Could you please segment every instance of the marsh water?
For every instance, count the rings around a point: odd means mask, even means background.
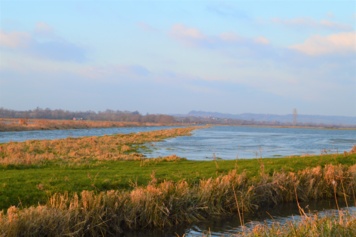
[[[150,147],[150,152],[144,153],[148,157],[152,157],[165,156],[175,154],[180,157],[184,157],[191,160],[211,160],[215,158],[228,159],[244,158],[277,157],[281,157],[295,155],[314,155],[324,153],[341,153],[344,151],[349,151],[356,142],[356,130],[309,129],[301,128],[285,128],[263,127],[227,126],[216,126],[203,129],[194,130],[192,136],[171,138],[161,142],[152,143]]]
[[[244,158],[277,157],[296,155],[304,155],[308,154],[313,155],[324,153],[341,153],[345,151],[349,151],[356,142],[356,130],[316,129],[294,128],[258,127],[238,126],[214,126],[206,128],[194,130],[191,136],[185,136],[172,138],[159,142],[147,144],[149,149],[141,150],[148,157],[153,157],[166,156],[174,154],[180,157],[184,157],[191,160],[211,160],[215,158],[228,159]],[[172,128],[173,127],[120,127],[116,128],[103,128],[81,129],[55,130],[43,130],[12,132],[0,132],[0,143],[4,143],[12,141],[55,139],[70,137],[99,136],[122,133],[126,134],[147,131]]]

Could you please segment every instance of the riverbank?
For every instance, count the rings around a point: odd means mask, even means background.
[[[131,182],[127,187],[120,187],[120,178],[114,176],[112,171],[108,176],[103,177],[113,164],[95,174],[93,168],[87,167],[68,169],[63,169],[55,174],[49,174],[55,169],[36,169],[32,176],[24,175],[28,169],[20,173],[26,186],[33,185],[32,189],[36,189],[48,195],[53,186],[62,187],[68,183],[73,186],[66,191],[53,194],[38,204],[33,204],[26,208],[26,204],[29,200],[18,198],[18,207],[12,206],[8,208],[6,214],[0,214],[0,229],[5,236],[16,236],[20,233],[26,236],[31,234],[55,236],[73,234],[94,236],[100,235],[109,236],[118,236],[128,230],[136,230],[156,228],[164,229],[177,225],[185,225],[210,218],[216,218],[230,214],[236,214],[242,219],[245,214],[256,212],[262,207],[271,206],[278,208],[279,203],[336,198],[343,197],[351,205],[355,205],[356,173],[356,165],[328,165],[304,169],[294,172],[278,171],[268,174],[265,168],[270,168],[265,162],[259,161],[258,175],[253,176],[246,171],[239,172],[238,169],[233,168],[225,174],[219,174],[222,163],[207,162],[211,170],[215,170],[215,174],[207,174],[202,162],[198,162],[194,167],[185,165],[183,160],[169,161],[157,160],[145,164],[135,161],[123,161],[122,164],[129,164],[136,167],[135,176],[125,168],[120,170],[122,176],[128,175],[132,177]],[[191,170],[177,179],[171,171],[163,177],[159,175],[169,167],[173,168],[172,163],[176,169],[175,174],[187,169]],[[151,171],[150,176],[146,181],[138,180],[143,170]],[[84,183],[85,179],[89,181],[81,192],[72,192]],[[194,178],[194,174],[201,173],[205,173],[204,178]],[[24,188],[9,191],[23,193],[28,191]],[[354,155],[346,158],[354,164],[356,157]],[[237,162],[236,167],[242,166],[245,161]],[[5,179],[9,178],[9,172],[5,172]],[[22,195],[33,197],[30,192]],[[7,189],[15,189],[9,185]],[[160,166],[162,172],[157,172]],[[50,176],[46,181],[45,176]]]

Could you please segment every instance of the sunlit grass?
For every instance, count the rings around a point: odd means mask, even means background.
[[[85,190],[79,194],[64,192],[49,196],[45,204],[37,205],[27,208],[9,207],[6,214],[2,214],[0,218],[0,229],[3,235],[10,236],[16,236],[20,233],[26,236],[31,234],[66,235],[74,232],[80,235],[117,235],[128,229],[157,228],[171,227],[175,225],[191,223],[208,218],[222,216],[227,214],[238,213],[243,217],[244,213],[252,213],[258,211],[262,207],[277,205],[286,202],[298,202],[302,200],[329,198],[346,196],[351,200],[355,189],[356,165],[351,166],[339,165],[328,165],[321,167],[309,168],[295,172],[276,172],[271,176],[263,172],[263,168],[259,168],[261,173],[252,179],[245,172],[239,173],[234,168],[226,174],[221,174],[214,178],[203,178],[196,182],[190,182],[184,179],[177,181],[167,179],[160,181],[156,176],[156,171],[151,173],[147,185],[139,185],[133,182],[131,190],[119,188],[106,191],[100,191],[95,189],[91,191]],[[98,176],[88,175],[88,179],[93,188]],[[175,162],[159,162],[158,164],[169,164]],[[46,184],[36,187],[39,189],[44,188]],[[123,163],[132,163],[132,161],[123,161]],[[206,162],[212,166],[216,166],[211,162]]]

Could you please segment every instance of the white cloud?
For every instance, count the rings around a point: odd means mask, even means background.
[[[274,23],[283,25],[287,27],[294,27],[303,29],[307,28],[316,29],[325,29],[330,30],[345,31],[352,30],[353,27],[350,25],[336,22],[328,20],[320,20],[318,21],[311,18],[305,17],[301,17],[299,18],[285,19],[277,18],[273,18],[272,21]]]
[[[151,72],[146,68],[140,65],[128,65],[110,64],[112,65],[98,66],[84,66],[79,68],[76,73],[83,77],[88,78],[95,80],[108,81],[114,82],[115,81],[135,80],[137,81],[142,80],[151,79]]]
[[[0,46],[2,47],[15,49],[17,48],[21,48],[25,47],[29,44],[31,40],[31,37],[28,33],[24,32],[5,32],[1,30],[0,31]]]
[[[253,40],[257,43],[261,44],[265,44],[266,45],[270,43],[270,41],[265,37],[261,36],[256,38]]]
[[[177,39],[186,43],[191,44],[198,43],[199,41],[203,41],[207,39],[207,35],[206,37],[202,32],[195,28],[184,26],[186,25],[180,24],[177,24],[173,25],[170,32],[173,37]]]
[[[45,23],[41,22],[36,24],[35,29],[32,33],[19,31],[7,32],[0,30],[0,47],[3,49],[11,49],[18,53],[36,58],[40,58],[48,60],[61,61],[67,61],[82,62],[86,60],[86,50],[82,47],[76,44],[63,39],[55,34],[50,26]]]
[[[52,27],[50,27],[47,23],[43,22],[38,22],[35,27],[35,32],[44,33],[53,33],[53,31]]]
[[[345,32],[343,33],[334,34],[326,36],[314,35],[307,39],[304,43],[291,46],[290,48],[297,50],[306,54],[315,56],[315,55],[338,54],[356,53],[356,32]]]
[[[269,40],[264,36],[260,36],[256,38],[250,38],[241,36],[233,32],[223,32],[219,34],[215,35],[209,35],[205,34],[197,28],[189,27],[182,24],[176,24],[172,26],[170,33],[173,37],[187,45],[205,48],[216,49],[225,49],[229,48],[229,50],[232,48],[239,49],[237,48],[243,49],[249,51],[255,51],[259,49],[264,46],[269,44]]]
[[[62,40],[60,36],[59,38],[58,34],[57,36],[54,30],[51,26],[44,22],[38,22],[37,24],[36,22],[35,28],[33,32],[33,37],[38,37],[43,38],[49,40],[47,39],[58,40]]]

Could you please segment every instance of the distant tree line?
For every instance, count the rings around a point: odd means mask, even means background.
[[[135,122],[156,123],[174,123],[175,121],[174,117],[168,115],[158,114],[152,114],[142,115],[136,111],[132,112],[115,110],[108,110],[96,112],[94,111],[76,112],[59,109],[52,110],[48,108],[44,109],[38,107],[33,110],[22,111],[18,111],[2,108],[0,108],[0,118],[16,118],[39,119],[51,119],[70,120],[75,119],[79,120],[110,121]]]
[[[221,118],[210,116],[204,117],[200,116],[187,116],[183,117],[176,117],[177,122],[189,124],[215,124],[226,125],[249,126],[260,126],[283,127],[310,127],[333,128],[341,128],[345,127],[350,128],[356,128],[356,125],[336,125],[330,124],[314,123],[298,122],[294,121],[290,122],[272,121],[257,121],[253,119],[249,120],[236,119],[226,118]]]
[[[52,110],[48,108],[45,109],[37,108],[33,110],[21,111],[17,111],[8,109],[0,108],[0,118],[38,119],[51,119],[70,120],[74,119],[79,120],[106,121],[131,122],[150,123],[173,124],[171,123],[188,124],[211,124],[234,125],[240,125],[244,126],[248,125],[267,126],[281,126],[314,127],[336,128],[341,127],[356,127],[356,126],[330,125],[319,123],[305,123],[293,121],[289,122],[273,121],[257,121],[253,119],[248,120],[228,118],[222,118],[211,116],[178,116],[174,117],[169,115],[159,114],[150,114],[142,115],[137,111],[132,112],[126,111],[112,110],[108,110],[96,112],[94,111],[76,112],[59,109]]]

